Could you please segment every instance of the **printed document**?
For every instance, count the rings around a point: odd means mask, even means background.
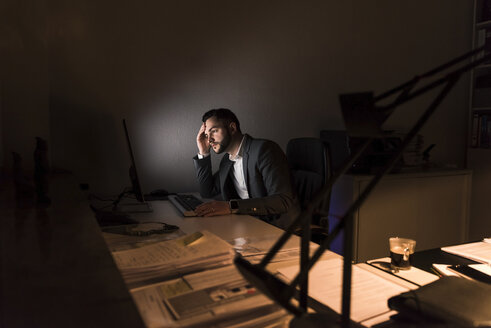
[[[443,247],[440,249],[448,253],[454,254],[460,256],[479,262],[484,263],[491,264],[491,243],[484,241],[469,243],[455,246]]]
[[[206,327],[214,325],[232,327],[242,327],[275,326],[286,322],[290,317],[282,308],[260,293],[246,281],[234,266],[228,266],[217,269],[209,270],[193,274],[186,275],[181,278],[171,280],[130,290],[132,296],[138,308],[147,327],[177,326],[181,327],[194,326]]]
[[[112,253],[114,259],[123,276],[127,283],[133,283],[160,277],[165,277],[169,278],[192,272],[218,267],[231,263],[233,259],[234,253],[230,245],[219,237],[207,231],[198,232],[176,239],[164,241],[133,249],[115,252]]]
[[[360,322],[368,319],[391,311],[387,304],[387,300],[391,297],[399,294],[408,291],[409,289],[379,276],[357,266],[352,266],[352,278],[351,319],[356,322]],[[343,258],[336,258],[317,262],[309,273],[309,296],[329,307],[341,314]],[[298,274],[298,265],[280,269],[278,271],[290,281]]]

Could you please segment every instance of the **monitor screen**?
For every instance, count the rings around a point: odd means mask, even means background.
[[[136,163],[133,151],[131,144],[130,138],[127,125],[125,119],[122,121],[126,139],[128,151],[130,156],[131,161],[131,165],[129,169],[129,174],[131,182],[132,188],[131,193],[135,193],[134,194],[137,200],[141,203],[145,203],[145,198],[142,190],[141,183],[138,176]]]

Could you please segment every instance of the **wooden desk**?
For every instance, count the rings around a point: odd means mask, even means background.
[[[431,268],[434,263],[443,264],[453,265],[458,264],[474,264],[478,263],[478,262],[462,257],[448,253],[443,251],[439,248],[427,249],[429,250],[419,251],[415,252],[413,262],[413,266],[423,270],[434,274],[434,272]]]
[[[2,225],[0,232],[0,327],[12,328],[37,327],[144,327],[144,323],[112,258],[84,194],[79,189],[72,176],[58,176],[51,179],[50,195],[53,204],[45,208],[38,208],[29,196],[17,202],[12,181],[3,181],[0,185],[0,214]],[[186,233],[207,229],[227,241],[237,238],[262,238],[267,240],[266,247],[271,246],[283,231],[251,216],[234,215],[206,218],[183,218],[168,201],[153,201],[154,213],[131,215],[141,221],[157,221],[177,225]],[[285,247],[296,247],[299,243],[298,237],[293,236]],[[327,257],[339,255],[328,252]]]
[[[263,221],[248,215],[229,215],[210,217],[182,217],[176,208],[168,201],[152,201],[153,213],[132,214],[131,217],[141,222],[153,221],[176,225],[186,234],[202,230],[208,230],[226,241],[230,241],[237,238],[271,237],[272,242],[276,241],[283,231],[276,227]],[[285,247],[295,247],[299,246],[299,238],[296,236],[292,236]]]
[[[25,197],[22,201],[16,202],[11,181],[3,181],[0,192],[1,209],[0,248],[0,327],[12,328],[39,327],[144,327],[143,322],[116,267],[100,233],[99,228],[83,196],[70,177],[56,177],[52,179],[50,196],[53,204],[45,209],[35,207],[29,197]]]

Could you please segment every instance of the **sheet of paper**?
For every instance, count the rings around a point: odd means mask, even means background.
[[[436,271],[445,276],[458,276],[458,274],[452,271],[448,270],[448,267],[451,265],[445,264],[432,264]]]
[[[254,264],[259,263],[268,252],[271,247],[277,240],[277,236],[264,236],[260,237],[235,238],[229,242],[237,253],[241,254],[245,259]],[[283,262],[287,261],[298,260],[300,253],[300,249],[299,245],[294,246],[296,247],[281,248],[271,260],[271,263]],[[314,243],[310,243],[310,254],[312,255],[318,247],[318,245]]]
[[[121,234],[111,233],[107,232],[103,230],[102,234],[107,245],[110,251],[113,252],[121,251],[146,246],[150,244],[167,240],[175,239],[181,237],[185,235],[180,229],[174,232],[162,234],[155,234],[147,236],[134,236]]]
[[[383,313],[384,314],[379,315],[363,321],[361,323],[362,326],[369,327],[388,322],[390,319],[390,317],[397,314],[397,311],[391,310],[391,311]]]
[[[218,320],[230,320],[240,327],[245,327],[247,322],[264,322],[266,327],[267,322],[284,322],[288,317],[286,312],[272,301],[260,293],[246,281],[234,266],[227,267],[186,275],[181,278],[149,285],[129,290],[142,316],[147,327],[162,327],[211,326]]]
[[[390,265],[391,259],[388,257],[368,261],[366,262],[370,264],[379,268],[396,276],[407,280],[421,286],[425,285],[438,280],[438,276],[420,269],[413,266],[407,270],[400,270],[397,272],[392,272],[390,269]]]
[[[170,327],[176,325],[171,314],[167,309],[162,301],[165,298],[184,293],[190,290],[190,287],[185,284],[182,279],[175,280],[144,288],[135,289],[130,291],[134,301],[145,323],[146,327],[150,328],[157,327]]]
[[[484,242],[477,242],[447,247],[442,247],[441,250],[453,254],[467,258],[476,261],[483,263],[491,264],[491,243],[482,241]]]
[[[195,290],[208,288],[214,286],[232,283],[238,281],[242,281],[244,278],[236,268],[235,266],[225,266],[225,267],[212,270],[208,270],[201,272],[193,274],[189,274],[185,276],[185,280],[190,287]]]
[[[377,316],[390,311],[387,304],[387,300],[391,297],[407,291],[408,289],[385,279],[373,273],[367,271],[356,266],[353,266],[352,276],[351,319],[358,322]],[[339,313],[341,312],[342,289],[342,273],[343,259],[331,259],[317,262],[309,274],[309,295],[318,301],[328,306]],[[293,279],[298,273],[298,265],[285,268],[280,268],[279,272],[289,280]]]
[[[487,264],[470,264],[469,267],[473,268],[486,274],[490,276],[491,276],[491,266]]]
[[[186,246],[184,242],[188,236],[182,237],[178,239],[165,241],[134,249],[116,252],[113,252],[114,259],[120,269],[133,268],[142,268],[150,266],[180,262],[181,261],[189,261],[200,258],[206,258],[213,255],[226,253],[231,250],[230,245],[218,237],[207,231],[202,231],[203,236]]]

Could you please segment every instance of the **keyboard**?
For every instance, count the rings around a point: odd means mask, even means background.
[[[194,209],[199,205],[203,203],[203,201],[195,196],[191,194],[179,194],[173,195],[168,196],[169,201],[180,211],[183,216],[191,217],[196,215]]]

